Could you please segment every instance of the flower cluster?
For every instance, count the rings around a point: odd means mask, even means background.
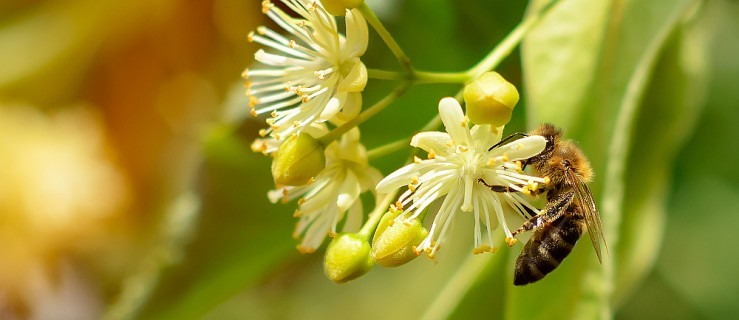
[[[443,98],[439,104],[439,113],[447,132],[420,132],[412,138],[411,145],[422,149],[428,153],[428,159],[416,158],[414,162],[390,174],[377,185],[377,191],[386,193],[405,186],[409,188],[400,197],[395,209],[403,210],[407,213],[395,219],[415,220],[437,200],[441,202],[428,235],[416,248],[416,253],[425,252],[432,258],[438,249],[455,215],[460,212],[473,213],[475,222],[474,238],[475,252],[496,251],[492,241],[492,231],[500,222],[507,236],[511,236],[503,214],[503,205],[508,205],[524,215],[527,209],[539,211],[518,193],[495,193],[479,182],[479,178],[491,185],[499,185],[523,192],[539,183],[545,183],[544,179],[522,173],[522,164],[519,160],[529,158],[540,153],[545,148],[546,140],[540,136],[526,137],[488,151],[491,146],[500,141],[502,128],[489,125],[474,125],[471,129],[459,103],[454,98]],[[484,235],[481,226],[486,226]],[[483,241],[484,236],[488,239],[487,243]]]
[[[360,193],[373,189],[382,176],[378,170],[368,165],[366,150],[359,142],[360,134],[356,128],[343,135],[341,140],[332,143],[325,149],[326,161],[326,167],[308,184],[296,187],[287,186],[271,191],[268,196],[272,202],[289,201],[300,197],[299,202],[299,209],[294,213],[299,219],[294,236],[303,238],[298,248],[303,253],[313,252],[320,245],[327,235],[332,236],[336,234],[339,223],[346,217],[343,227],[344,232],[357,231],[363,219],[362,203],[358,200]]]
[[[361,92],[367,83],[367,69],[360,60],[368,45],[368,30],[364,17],[355,9],[347,10],[345,18],[346,35],[340,35],[335,17],[329,14],[320,2],[301,0],[282,0],[283,4],[301,17],[297,18],[292,17],[267,0],[262,2],[263,12],[279,26],[292,36],[287,37],[264,26],[249,34],[249,40],[271,48],[273,52],[258,49],[254,58],[266,67],[245,70],[243,75],[246,79],[247,94],[252,115],[271,114],[267,121],[269,128],[259,132],[263,136],[270,135],[274,140],[261,144],[263,152],[270,153],[275,151],[280,142],[290,135],[297,134],[313,124],[329,121],[343,122],[356,116],[361,108],[362,101]]]
[[[384,266],[402,265],[424,252],[432,259],[439,249],[456,215],[470,213],[474,220],[474,253],[495,252],[493,232],[500,224],[507,237],[512,237],[504,212],[513,212],[524,217],[539,210],[529,202],[529,194],[548,179],[524,174],[522,161],[541,153],[547,143],[543,136],[529,136],[505,144],[501,142],[503,127],[510,119],[519,98],[516,88],[499,74],[478,69],[452,77],[414,71],[405,55],[362,0],[280,0],[295,15],[291,16],[270,1],[264,0],[261,8],[287,35],[260,26],[249,35],[249,40],[267,47],[257,51],[254,58],[263,66],[244,71],[251,115],[269,114],[268,125],[251,146],[254,151],[273,156],[272,173],[277,188],[267,194],[272,202],[298,200],[297,221],[294,237],[301,239],[298,250],[304,253],[314,252],[328,236],[334,237],[326,252],[324,267],[327,277],[338,284],[349,281],[367,272],[375,263]],[[412,137],[410,145],[428,152],[426,160],[415,157],[414,161],[385,177],[368,163],[368,153],[360,141],[359,124],[386,106],[423,75],[428,82],[465,78],[461,82],[468,83],[463,93],[467,108],[466,116],[459,102],[452,98],[443,98],[437,107],[446,132],[421,132]],[[361,58],[368,46],[368,26],[362,13],[405,69],[405,73],[375,70],[370,74],[381,79],[393,79],[401,81],[395,91],[377,102],[360,117],[362,96],[369,74]],[[375,201],[375,209],[362,226],[365,216],[359,194],[372,191]],[[433,214],[433,222],[428,230],[423,225],[424,216]],[[345,32],[340,32],[336,17],[332,13],[344,18]],[[387,210],[397,190],[405,189],[397,201]],[[373,155],[388,153],[384,146]]]

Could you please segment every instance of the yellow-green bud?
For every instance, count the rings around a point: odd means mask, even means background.
[[[281,186],[298,186],[305,185],[325,167],[325,158],[323,146],[313,137],[305,133],[288,138],[277,150],[272,164],[272,174],[276,185]]]
[[[335,16],[344,16],[347,9],[351,9],[356,8],[360,6],[364,3],[364,0],[322,0],[323,7],[331,14]]]
[[[370,253],[370,246],[367,240],[362,238],[358,234],[348,233],[343,233],[334,238],[328,246],[324,260],[324,271],[326,276],[332,281],[336,283],[344,283],[359,277],[368,272],[373,267],[373,262]]]
[[[418,255],[413,249],[413,247],[419,245],[428,234],[428,232],[423,226],[419,219],[395,221],[395,218],[402,212],[398,211],[386,213],[381,220],[375,232],[372,245],[372,256],[376,263],[385,267],[396,267],[404,264],[416,258]]]
[[[494,126],[501,126],[509,122],[511,118],[512,112],[519,99],[519,94],[514,85],[504,79],[501,75],[496,72],[486,72],[477,79],[465,86],[463,95],[466,105],[467,115],[470,120],[477,124],[490,124]]]

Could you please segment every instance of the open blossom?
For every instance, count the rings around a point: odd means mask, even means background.
[[[339,224],[345,219],[342,232],[354,232],[359,229],[364,215],[359,195],[364,192],[372,189],[383,176],[377,169],[369,166],[365,147],[359,141],[359,130],[355,128],[344,134],[340,140],[332,143],[326,148],[326,167],[316,176],[314,180],[306,185],[298,187],[286,187],[271,191],[269,195],[271,202],[292,200],[301,197],[298,202],[299,208],[294,215],[299,218],[294,235],[296,238],[303,237],[298,248],[301,252],[306,253],[312,252],[319,247],[327,235],[335,236]]]
[[[272,115],[267,121],[270,127],[260,132],[263,136],[270,135],[278,142],[293,134],[297,134],[312,123],[336,119],[345,121],[357,115],[361,108],[361,93],[367,82],[367,70],[359,58],[367,49],[368,33],[366,22],[358,10],[346,10],[346,35],[339,34],[336,18],[328,13],[318,1],[298,0],[281,0],[285,5],[301,17],[295,19],[267,0],[262,2],[263,12],[290,35],[285,36],[262,25],[249,35],[249,40],[271,48],[271,53],[260,48],[254,58],[266,66],[264,68],[248,69],[242,74],[246,79],[247,95],[250,99],[251,115],[268,113]]]
[[[490,185],[509,187],[524,193],[537,188],[538,183],[546,183],[545,179],[523,174],[521,160],[532,157],[543,151],[547,142],[540,136],[531,136],[516,140],[488,151],[490,147],[500,141],[502,127],[495,128],[490,125],[474,125],[471,130],[459,104],[454,98],[443,98],[439,104],[439,113],[447,132],[420,132],[412,138],[411,145],[428,151],[428,160],[416,158],[414,162],[390,174],[377,185],[377,191],[385,193],[405,186],[409,189],[401,195],[396,206],[406,212],[396,219],[415,219],[437,200],[441,201],[435,216],[429,234],[415,249],[417,253],[425,252],[432,258],[438,249],[455,215],[460,212],[473,213],[475,224],[474,236],[475,252],[495,251],[492,241],[492,231],[500,223],[509,238],[511,233],[506,224],[503,209],[504,203],[522,214],[531,210],[538,211],[521,194],[514,192],[498,193],[479,183],[480,178]],[[483,235],[482,225],[486,225],[486,231]],[[487,244],[482,240],[487,237]]]

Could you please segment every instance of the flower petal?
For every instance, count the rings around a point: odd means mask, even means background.
[[[470,144],[469,130],[463,113],[462,112],[461,106],[456,99],[447,97],[442,99],[439,103],[439,114],[443,123],[444,123],[446,130],[449,134],[454,144],[459,144],[469,146]]]
[[[542,152],[546,146],[546,139],[541,136],[530,136],[516,140],[501,147],[501,152],[507,155],[510,161],[525,159],[535,156]]]
[[[368,42],[368,28],[365,20],[361,13],[357,9],[353,9],[348,11],[345,17],[346,23],[346,36],[345,57],[358,57],[364,54],[367,48]]]
[[[442,132],[421,132],[414,135],[411,141],[410,145],[416,147],[420,148],[427,152],[431,152],[431,149],[437,155],[446,156],[449,154],[450,148],[452,141],[448,133]]]
[[[338,83],[337,90],[344,92],[361,92],[365,87],[367,83],[368,76],[366,67],[358,58],[354,58],[351,62],[352,66],[348,74]]]

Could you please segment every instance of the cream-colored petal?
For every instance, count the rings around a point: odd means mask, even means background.
[[[473,144],[478,152],[487,153],[487,149],[492,146],[499,141],[500,141],[494,129],[491,125],[476,125],[471,128],[470,132]]]
[[[436,164],[432,161],[427,160],[420,163],[413,163],[405,166],[393,172],[380,181],[375,188],[377,192],[384,193],[389,193],[401,187],[406,186],[410,183],[412,177],[416,177],[420,176],[422,172],[429,168],[433,168]]]
[[[360,192],[360,185],[358,180],[355,174],[351,170],[347,170],[345,178],[341,186],[338,190],[338,195],[336,201],[337,206],[340,212],[343,212],[349,209],[354,202],[358,199]]]
[[[339,111],[346,96],[345,94],[338,94],[335,96],[330,98],[321,112],[318,118],[318,121],[323,122],[328,120],[335,116]]]
[[[420,148],[427,152],[431,152],[432,149],[436,155],[447,156],[450,152],[452,146],[451,141],[452,141],[448,133],[442,132],[438,132],[434,131],[432,132],[420,132],[413,136],[410,145],[414,147]]]
[[[541,136],[529,136],[524,138],[513,141],[501,147],[499,152],[506,155],[510,161],[530,158],[542,152],[546,146],[546,139]]]
[[[352,63],[351,68],[344,78],[338,83],[337,90],[343,92],[361,92],[365,87],[367,83],[368,77],[367,70],[364,64],[358,58],[354,58],[351,63]]]
[[[339,120],[333,122],[342,123],[350,120],[354,118],[358,115],[361,110],[362,102],[362,94],[358,92],[350,92],[346,94],[346,98],[343,106],[339,112],[335,116],[334,120]]]
[[[469,131],[466,120],[459,103],[456,99],[448,97],[442,99],[439,103],[439,114],[443,123],[453,142],[455,144],[470,146],[469,139]]]
[[[368,28],[365,20],[362,14],[356,8],[348,11],[345,17],[346,21],[346,36],[345,57],[358,57],[363,55],[367,48],[368,42]]]

